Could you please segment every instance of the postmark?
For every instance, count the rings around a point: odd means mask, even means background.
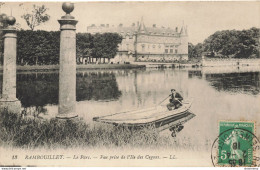
[[[211,156],[212,162],[214,166],[218,166],[245,167],[251,167],[260,166],[260,159],[259,155],[260,145],[259,139],[255,135],[255,122],[243,122],[219,121],[219,136],[215,140],[212,146],[211,152]]]

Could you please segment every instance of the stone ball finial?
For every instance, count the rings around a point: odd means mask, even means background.
[[[7,24],[12,25],[14,25],[16,21],[15,17],[11,16],[8,16],[6,20],[7,22]]]
[[[0,22],[6,21],[7,17],[7,15],[3,13],[1,14],[0,15]]]
[[[63,10],[66,14],[70,14],[74,9],[74,4],[69,2],[65,2],[62,4],[62,8]]]

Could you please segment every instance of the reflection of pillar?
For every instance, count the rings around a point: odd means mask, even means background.
[[[16,29],[11,25],[14,25],[16,20],[14,17],[11,16],[7,18],[7,24],[10,24],[7,28],[3,30],[4,34],[4,52],[3,73],[3,82],[2,93],[2,97],[0,101],[0,107],[1,109],[5,109],[10,112],[15,113],[20,113],[21,109],[21,105],[20,101],[16,98],[16,53],[17,49],[16,48],[17,42]]]
[[[74,19],[75,18],[69,14],[74,10],[74,5],[71,3],[63,3],[62,8],[66,15],[59,20],[61,33],[60,38],[61,38],[60,43],[60,59],[59,82],[59,108],[57,118],[70,118],[78,116],[75,112],[76,110],[76,25],[78,21]]]
[[[202,53],[201,65],[204,66],[206,66],[205,57],[206,53]]]

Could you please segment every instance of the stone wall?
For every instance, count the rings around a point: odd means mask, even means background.
[[[176,54],[168,55],[164,54],[160,55],[151,55],[141,54],[137,54],[136,59],[137,62],[143,62],[141,61],[150,62],[176,62],[182,60],[188,60],[188,56],[187,54],[185,55]]]
[[[208,67],[225,66],[260,66],[260,59],[217,59],[203,58],[202,61],[202,66]]]
[[[112,59],[111,58],[110,63],[117,64],[122,64],[134,62],[135,60],[134,54],[126,52],[117,52],[116,56]]]

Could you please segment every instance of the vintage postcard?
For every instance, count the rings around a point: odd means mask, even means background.
[[[110,167],[149,166],[162,167],[260,167],[260,161],[260,39],[260,1],[157,1],[65,2],[14,2],[2,1],[0,5],[0,152],[0,167],[14,166],[31,167],[91,167],[95,166]]]

